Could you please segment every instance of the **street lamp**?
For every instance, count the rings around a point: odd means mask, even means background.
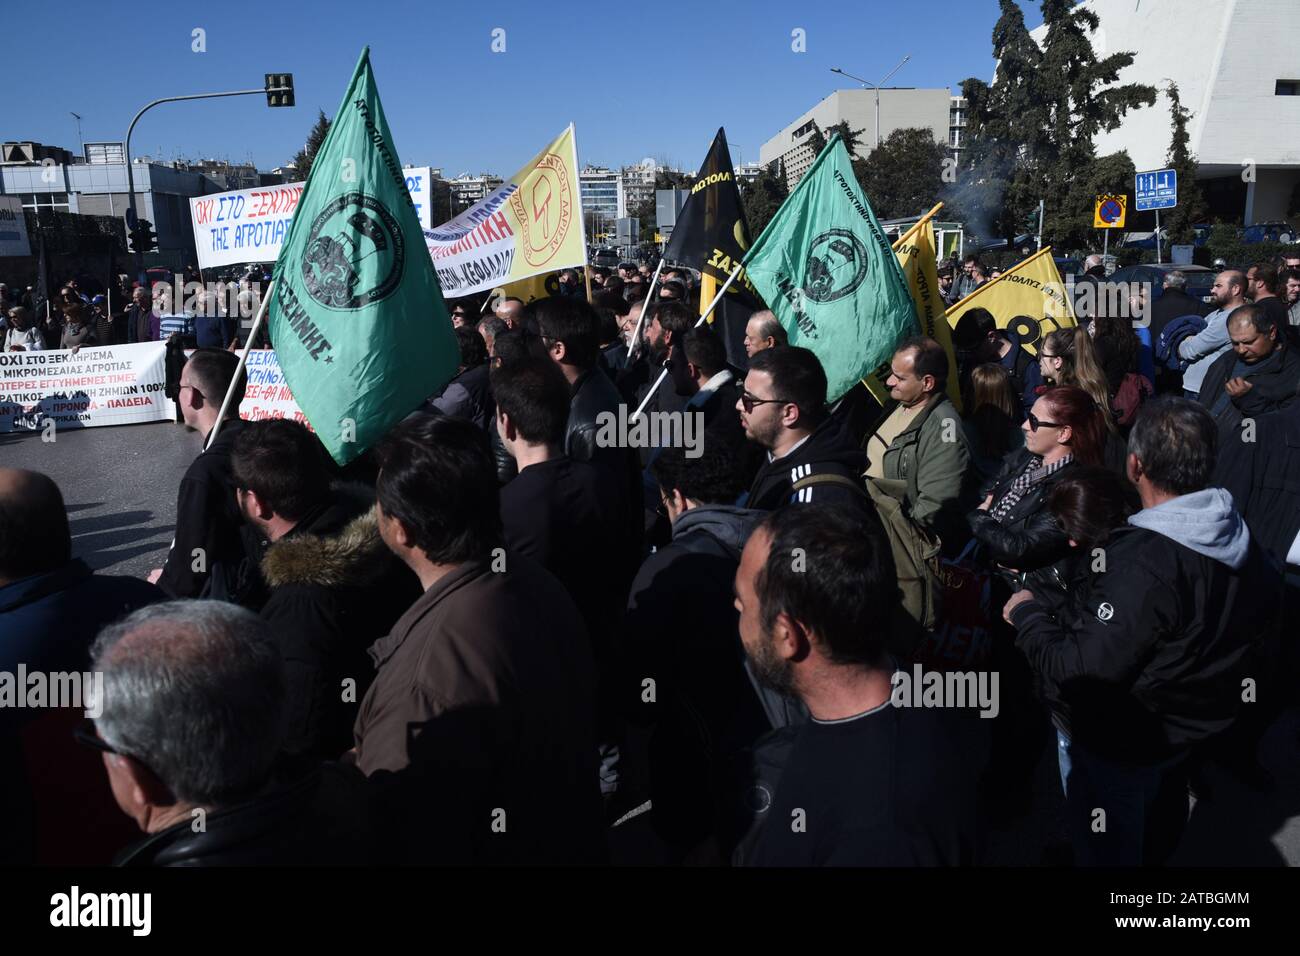
[[[903,67],[902,66],[910,59],[910,54],[904,57],[879,83],[873,84],[861,78],[848,73],[838,68],[830,68],[832,72],[840,74],[863,84],[864,87],[869,87],[875,89],[875,149],[880,147],[880,101],[879,94],[881,86]]]
[[[146,111],[161,103],[245,95],[267,94],[268,107],[294,106],[293,74],[266,74],[264,87],[257,89],[166,97],[155,100],[147,104],[136,113],[128,127],[124,144],[124,153],[128,182],[128,208],[126,214],[127,233],[135,232],[138,222],[130,147],[130,139],[135,125]],[[135,254],[138,281],[142,287],[147,287],[147,279],[144,271],[143,252],[138,242]]]

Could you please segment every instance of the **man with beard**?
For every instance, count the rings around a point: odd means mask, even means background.
[[[756,745],[745,786],[757,810],[751,828],[732,856],[735,864],[758,866],[880,866],[959,865],[975,862],[979,843],[977,797],[982,721],[950,709],[897,706],[893,703],[896,665],[887,650],[888,624],[899,599],[894,561],[883,527],[870,512],[831,505],[786,508],[769,515],[747,541],[734,582],[741,640],[756,678],[768,688],[799,697],[810,713],[810,721],[773,732]],[[791,554],[803,554],[806,564],[791,560]]]

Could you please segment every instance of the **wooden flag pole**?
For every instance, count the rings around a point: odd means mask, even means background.
[[[629,364],[635,359],[640,349],[640,335],[646,316],[649,304],[665,260],[661,257],[655,271],[646,296],[629,348]]]
[[[736,278],[743,267],[738,263],[729,276],[726,282],[717,293],[707,309],[700,317],[694,327],[699,328],[708,318]],[[666,365],[646,396],[628,421],[635,422],[658,389],[668,372]]]
[[[266,314],[274,287],[275,279],[268,283],[266,293],[261,300],[257,314],[245,346],[240,355],[236,370],[221,405],[217,420],[205,442],[205,451],[215,439],[226,416],[237,384],[246,364],[248,356]]]

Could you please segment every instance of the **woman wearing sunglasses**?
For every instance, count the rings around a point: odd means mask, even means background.
[[[1025,571],[1051,564],[1062,557],[1068,549],[1068,537],[1045,504],[1051,489],[1077,465],[1102,465],[1107,432],[1102,413],[1088,393],[1076,386],[1065,386],[1048,389],[1035,401],[1022,428],[1026,446],[1011,453],[986,493],[984,501],[969,517],[970,528],[988,562],[1003,568]]]

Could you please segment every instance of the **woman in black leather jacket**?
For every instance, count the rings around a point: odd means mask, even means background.
[[[983,556],[989,563],[1014,571],[1028,571],[1050,565],[1065,556],[1069,547],[1067,535],[1046,506],[1048,494],[1079,465],[1102,465],[1105,441],[1105,427],[1102,414],[1089,394],[1076,386],[1062,386],[1045,391],[1035,402],[1024,424],[1025,447],[1009,455],[978,509],[969,516],[969,524]]]

